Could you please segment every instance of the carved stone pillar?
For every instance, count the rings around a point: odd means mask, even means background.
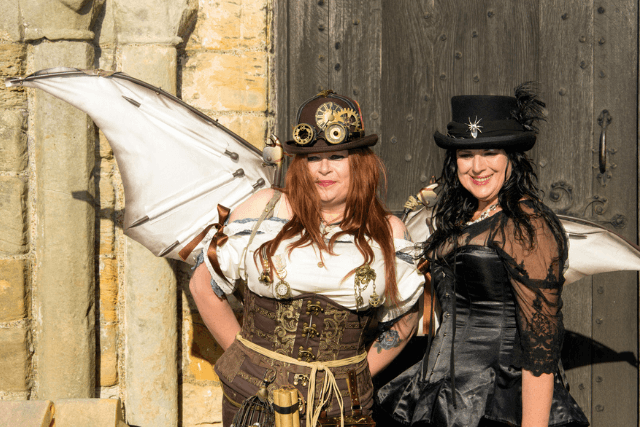
[[[127,422],[133,425],[171,427],[178,426],[178,341],[177,324],[178,314],[177,305],[178,291],[173,265],[164,259],[157,258],[136,242],[127,239],[125,261],[125,405]],[[133,2],[129,0],[115,0],[114,16],[120,62],[122,71],[160,87],[175,94],[177,81],[177,58],[176,45],[181,42],[180,33],[196,11],[196,2],[185,0],[146,0]]]
[[[91,120],[75,108],[40,91],[34,91],[33,132],[35,140],[36,206],[35,274],[34,307],[36,362],[35,395],[38,399],[83,398],[93,397],[95,385],[94,280],[94,184],[93,180],[95,133]],[[33,70],[62,66],[92,69],[94,58],[92,23],[103,2],[90,0],[52,0],[48,1],[22,0],[20,4],[25,42],[39,41],[34,47],[31,59]]]

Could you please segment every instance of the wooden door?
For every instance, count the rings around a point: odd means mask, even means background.
[[[599,222],[637,243],[638,233],[638,2],[630,0],[579,1],[443,0],[323,0],[305,1],[277,0],[275,14],[276,29],[277,127],[280,137],[288,139],[298,105],[322,89],[331,88],[361,102],[367,132],[381,136],[376,149],[387,165],[390,179],[386,201],[391,210],[399,213],[408,195],[416,192],[441,170],[443,152],[433,144],[433,131],[443,131],[450,118],[450,96],[462,94],[491,94],[512,95],[514,86],[524,81],[538,81],[541,98],[546,101],[550,117],[542,125],[537,145],[530,153],[536,164],[545,202],[554,210]],[[572,393],[594,426],[638,426],[638,281],[636,273],[602,274],[567,286],[564,291],[566,340],[563,356]],[[611,118],[606,130],[604,173],[600,172],[598,151],[601,129],[597,121],[602,112],[604,121]]]

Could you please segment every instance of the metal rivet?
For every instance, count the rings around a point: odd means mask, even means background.
[[[454,56],[455,56],[456,59],[461,59],[462,57],[462,53],[460,52],[456,52]]]
[[[447,74],[443,73],[440,75],[440,79],[442,80],[445,80],[446,79],[446,75]]]
[[[579,42],[583,43],[586,42],[586,37],[584,36],[580,36],[579,38]]]
[[[404,159],[405,159],[406,162],[410,162],[412,159],[412,158],[411,154],[406,154]]]
[[[324,266],[325,265],[321,262],[318,262],[317,265],[319,268],[323,268]]]
[[[352,22],[353,25],[359,25],[360,21],[361,20],[354,19]]]
[[[597,320],[596,318],[596,324],[601,325],[603,323],[603,319],[602,318],[598,318]]]
[[[357,95],[359,94],[359,90],[358,88],[354,88],[353,91],[353,95]]]
[[[558,93],[559,93],[560,96],[565,96],[566,94],[566,89],[562,88],[561,88]]]
[[[428,102],[429,100],[428,94],[427,96],[426,94],[423,98],[424,101]]]
[[[565,14],[561,15],[561,19],[563,20],[567,20],[569,16],[568,13],[563,13]]]
[[[317,3],[319,6],[323,6],[324,4],[324,0],[318,0]]]
[[[440,40],[442,41],[445,41],[447,38],[445,34],[443,34],[440,36]]]
[[[480,76],[476,75],[473,77],[473,81],[477,83],[478,82],[480,81],[479,77]]]
[[[488,17],[491,18],[494,16],[494,12],[493,11],[489,11],[487,14]]]
[[[476,38],[478,37],[478,33],[477,31],[473,31],[472,34],[472,38]]]
[[[596,382],[601,383],[603,380],[604,379],[600,376],[597,376],[596,378]]]
[[[606,73],[605,75],[604,71],[600,71],[599,73],[599,77],[601,78],[605,78],[606,77]]]
[[[409,113],[406,117],[407,122],[410,122],[414,120],[414,117],[410,114]]]
[[[544,158],[539,161],[539,166],[543,168],[547,165],[547,163],[546,158],[545,160]]]
[[[335,49],[340,49],[341,45],[341,44],[340,42],[336,42],[335,45]]]
[[[579,68],[585,69],[587,65],[585,61],[581,61],[579,65],[581,67]]]
[[[334,67],[334,68],[336,71],[340,71],[341,67],[341,66],[338,62]]]
[[[325,58],[323,55],[320,55],[318,59],[319,59],[320,62],[324,62]]]
[[[446,331],[444,334],[443,332],[443,336],[446,337],[447,335]]]
[[[379,114],[376,112],[372,112],[370,117],[372,118],[370,119],[377,120],[379,118]]]
[[[422,183],[426,183],[428,179],[428,177],[426,175],[422,174],[419,179]]]
[[[429,19],[431,18],[431,14],[429,13],[425,13],[423,16],[424,19]]]
[[[319,24],[318,27],[319,31],[324,31],[325,29],[325,28],[324,24]]]
[[[605,11],[604,7],[600,6],[597,10],[599,14],[604,14],[605,12]]]
[[[578,386],[578,387],[580,390],[584,390],[585,388],[584,384],[582,383],[581,382]]]
[[[605,43],[605,38],[603,37],[601,37],[598,42],[599,44],[600,45],[606,44]]]
[[[597,412],[603,412],[604,410],[604,406],[602,405],[596,405],[596,407],[595,407]]]
[[[604,292],[604,288],[603,286],[599,286],[597,290],[598,295],[599,294],[603,294]]]
[[[397,138],[394,136],[392,136],[390,140],[390,141],[392,144],[396,144],[397,142]]]

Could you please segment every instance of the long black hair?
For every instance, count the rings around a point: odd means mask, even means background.
[[[515,151],[506,151],[510,167],[510,172],[498,194],[498,202],[505,215],[512,220],[514,224],[515,238],[524,243],[526,247],[531,249],[535,243],[536,230],[532,224],[531,214],[524,211],[521,204],[522,200],[527,200],[532,206],[536,216],[544,219],[549,225],[557,240],[562,241],[561,236],[564,232],[552,213],[544,206],[540,198],[540,193],[537,176],[534,170],[532,162],[523,152]],[[478,206],[478,200],[467,190],[462,185],[458,177],[456,150],[447,150],[441,177],[437,181],[442,188],[433,212],[432,223],[436,231],[427,242],[425,254],[430,253],[449,238],[459,235],[465,225],[472,217]]]

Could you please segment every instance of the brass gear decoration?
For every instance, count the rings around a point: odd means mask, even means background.
[[[294,127],[293,133],[293,137],[295,142],[299,145],[304,145],[308,144],[314,140],[315,136],[315,131],[312,126],[306,123],[301,123]]]
[[[348,108],[343,108],[338,114],[342,122],[346,124],[349,127],[354,127],[354,130],[357,131],[361,130],[359,117],[357,112],[355,110]]]

